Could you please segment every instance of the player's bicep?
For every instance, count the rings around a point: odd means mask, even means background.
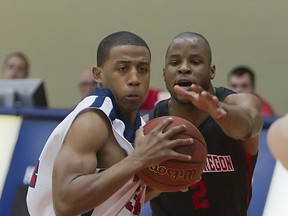
[[[259,112],[261,112],[262,108],[261,102],[260,101],[255,95],[247,93],[240,93],[236,94],[232,94],[228,96],[224,99],[224,102],[230,105],[236,105],[240,107],[245,107],[250,109],[254,109]]]
[[[87,175],[95,173],[97,166],[97,153],[101,148],[108,136],[108,131],[107,122],[99,114],[92,111],[87,111],[82,113],[75,119],[67,133],[62,146],[58,154],[54,165],[53,174],[53,189],[59,192],[67,190],[71,185],[75,179],[84,175]]]

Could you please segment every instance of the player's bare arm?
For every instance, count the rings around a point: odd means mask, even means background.
[[[57,215],[71,215],[82,213],[94,208],[103,202],[120,188],[136,173],[141,169],[154,163],[169,159],[191,160],[188,156],[177,153],[170,149],[175,146],[189,144],[193,142],[190,138],[176,141],[168,139],[181,131],[185,130],[185,126],[176,127],[162,134],[163,129],[170,123],[168,119],[161,124],[150,134],[144,135],[141,128],[137,133],[138,135],[135,141],[135,151],[127,157],[123,150],[116,150],[111,143],[116,142],[113,138],[110,124],[107,119],[100,114],[94,111],[86,111],[78,116],[68,132],[63,145],[57,157],[54,168],[53,177],[53,193],[54,207]],[[97,167],[108,168],[104,171],[99,173],[95,173]],[[103,155],[105,151],[108,151],[107,156]],[[159,145],[160,141],[164,145]],[[159,154],[160,150],[163,153]]]
[[[224,117],[216,120],[226,134],[231,137],[235,139],[245,140],[252,138],[256,136],[260,133],[263,126],[263,119],[261,115],[261,111],[262,107],[260,102],[258,98],[251,94],[240,93],[242,94],[233,94],[226,97],[223,103],[220,103],[219,106],[223,108],[228,114]]]
[[[65,213],[65,215],[79,214],[94,208],[104,201],[109,197],[127,181],[133,174],[133,169],[124,169],[125,161],[120,162],[103,172],[96,174],[96,169],[101,162],[101,167],[106,168],[119,161],[126,156],[122,153],[109,152],[110,155],[109,160],[98,161],[98,156],[103,150],[105,144],[113,141],[109,135],[111,132],[110,124],[107,119],[100,114],[90,110],[83,113],[78,116],[72,125],[66,136],[62,147],[55,162],[53,173],[53,195],[54,207],[57,214],[61,215]]]
[[[261,104],[257,97],[253,95],[249,94],[236,94],[230,95],[226,97],[223,103],[219,101],[217,97],[209,92],[205,91],[200,87],[194,84],[190,88],[186,90],[178,86],[175,86],[174,89],[176,93],[189,99],[194,106],[203,111],[206,112],[216,120],[226,134],[232,138],[237,139],[248,139],[257,136],[260,132],[262,128],[263,122],[261,114]]]

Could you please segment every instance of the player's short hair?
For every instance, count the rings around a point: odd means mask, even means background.
[[[173,39],[168,47],[166,51],[166,57],[167,59],[168,51],[169,50],[172,43],[175,39],[181,38],[185,39],[183,38],[199,38],[203,40],[205,47],[207,52],[208,62],[210,65],[212,62],[212,53],[210,45],[208,41],[204,36],[199,33],[193,32],[183,32],[179,34],[175,37]]]
[[[126,31],[120,31],[111,34],[104,38],[100,43],[97,50],[97,66],[99,67],[103,66],[103,65],[108,58],[110,53],[110,51],[113,47],[118,46],[125,45],[129,45],[142,46],[147,48],[151,58],[151,53],[149,48],[145,41],[139,36],[133,33]]]

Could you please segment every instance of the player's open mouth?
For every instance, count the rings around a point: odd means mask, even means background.
[[[183,88],[186,89],[191,88],[189,87],[193,84],[192,81],[191,81],[187,79],[180,79],[182,80],[178,80],[176,83],[176,85],[178,85]]]

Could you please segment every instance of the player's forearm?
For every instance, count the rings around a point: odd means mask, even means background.
[[[81,175],[72,179],[71,182],[61,186],[62,187],[57,193],[53,194],[55,212],[56,211],[58,215],[75,215],[83,213],[92,209],[96,207],[102,203],[110,197],[124,185],[141,167],[138,162],[127,156],[126,158],[102,172],[85,175]]]
[[[227,115],[218,119],[216,119],[216,121],[220,126],[225,133],[225,134],[234,139],[245,139],[253,137],[257,135],[261,131],[263,124],[263,120],[261,114],[256,109],[225,104],[221,102],[220,106],[224,107],[223,108],[227,113]]]

